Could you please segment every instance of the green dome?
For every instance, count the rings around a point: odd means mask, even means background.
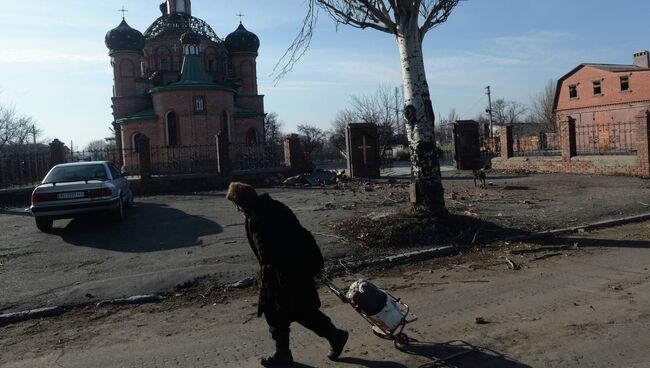
[[[143,34],[137,30],[130,27],[123,18],[119,26],[107,32],[105,39],[105,44],[109,49],[111,51],[142,51],[145,45],[145,40]]]
[[[233,32],[228,35],[225,40],[225,45],[229,52],[251,52],[255,53],[258,51],[260,44],[259,38],[253,33],[246,30],[244,26],[240,23],[239,27]]]

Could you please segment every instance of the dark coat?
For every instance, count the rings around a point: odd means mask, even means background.
[[[320,302],[314,278],[315,274],[314,269],[305,261],[304,250],[311,246],[317,251],[317,255],[322,263],[322,256],[311,233],[301,226],[293,212],[285,205],[266,194],[261,194],[248,212],[246,220],[246,232],[249,243],[259,263],[258,283],[260,290],[258,309],[258,316],[271,308],[276,311],[284,311],[290,313],[320,308]]]

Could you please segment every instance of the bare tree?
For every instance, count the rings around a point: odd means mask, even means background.
[[[281,129],[283,124],[280,120],[279,122],[277,114],[278,113],[272,112],[266,115],[264,119],[264,132],[265,140],[268,144],[275,145],[281,145],[283,133],[282,135]]]
[[[404,118],[408,136],[412,168],[411,201],[416,208],[429,212],[433,215],[443,215],[447,213],[445,206],[439,164],[435,147],[434,115],[426,77],[422,49],[422,42],[426,33],[433,28],[445,22],[460,0],[307,0],[308,10],[298,35],[276,66],[276,80],[286,74],[308,49],[317,19],[319,9],[325,10],[335,22],[361,29],[369,28],[393,35],[398,47],[403,78],[404,96]]]
[[[31,117],[23,115],[18,115],[15,108],[2,105],[0,105],[0,151],[3,151],[7,149],[11,146],[21,146],[27,144],[33,143],[36,138],[40,135],[41,131],[36,126],[35,120]]]
[[[492,109],[494,120],[498,125],[502,125],[518,123],[523,121],[524,116],[528,109],[526,105],[516,101],[507,100],[500,98],[492,103]]]
[[[346,152],[345,130],[347,124],[371,123],[377,125],[378,131],[378,141],[381,153],[393,142],[393,138],[396,134],[397,124],[395,113],[395,105],[394,96],[391,90],[386,86],[381,86],[374,94],[362,95],[352,95],[349,107],[338,112],[336,118],[332,123],[333,129],[330,135],[330,142],[336,146],[341,152]]]
[[[346,128],[347,124],[351,124],[355,123],[356,119],[353,112],[349,109],[345,109],[338,112],[335,119],[332,123],[332,128],[329,132],[328,140],[331,145],[335,147],[340,154],[345,158],[347,158],[346,140]]]
[[[325,141],[325,134],[322,129],[312,125],[302,124],[297,126],[297,130],[300,135],[303,142],[306,153],[311,156],[312,153],[322,148]]]
[[[556,129],[556,116],[554,112],[554,100],[556,92],[556,84],[553,80],[549,80],[546,85],[543,91],[536,95],[532,102],[532,115],[536,122],[543,124],[545,128],[551,130]]]

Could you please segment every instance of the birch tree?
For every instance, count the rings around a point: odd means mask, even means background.
[[[434,122],[435,120],[427,82],[422,50],[422,44],[425,34],[434,27],[445,22],[460,0],[307,0],[308,11],[298,35],[276,67],[277,79],[287,73],[308,49],[317,19],[319,10],[323,10],[337,23],[361,29],[371,29],[393,35],[399,52],[404,91],[404,121],[408,135],[412,170],[411,187],[411,202],[418,209],[429,212],[435,216],[446,214],[440,170],[435,144]]]

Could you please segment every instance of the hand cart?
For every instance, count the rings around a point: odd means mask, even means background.
[[[338,288],[327,276],[323,276],[323,279],[330,290],[343,302],[350,305],[372,326],[372,330],[375,335],[383,339],[392,340],[396,348],[400,350],[405,350],[409,343],[409,338],[403,331],[406,325],[417,320],[417,317],[411,314],[412,318],[408,319],[410,312],[409,306],[386,291],[378,288],[376,290],[386,295],[386,299],[384,308],[376,314],[370,315],[363,309],[361,305],[357,304],[347,296],[345,292]],[[364,282],[376,287],[365,280],[359,280],[351,285],[351,289],[356,284],[360,282]]]

